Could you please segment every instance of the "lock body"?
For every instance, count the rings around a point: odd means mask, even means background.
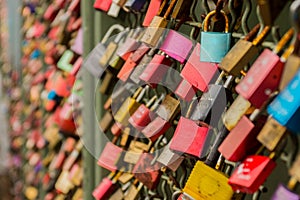
[[[257,140],[267,148],[268,150],[273,151],[284,137],[286,132],[286,128],[278,123],[275,119],[271,118],[269,118],[260,132],[257,137]]]
[[[112,192],[113,192],[114,188],[113,182],[109,179],[107,178],[103,178],[101,182],[96,188],[93,192],[92,194],[95,199],[99,200],[107,198]]]
[[[157,159],[157,163],[158,162],[167,167],[173,171],[176,171],[179,167],[182,162],[183,162],[184,158],[184,157],[178,154],[177,154],[170,150],[170,143],[166,146],[165,146],[163,150]]]
[[[200,59],[200,53],[199,55],[200,49],[200,45],[198,42],[194,48],[194,49],[186,63],[180,75],[196,88],[203,92],[207,90],[209,83],[212,82],[217,71],[218,67],[217,65],[213,63],[201,62]]]
[[[282,184],[279,184],[275,192],[271,198],[271,200],[283,200],[287,199],[292,200],[299,200],[300,198],[300,196],[297,194],[291,191],[286,187]]]
[[[258,57],[242,81],[236,86],[236,91],[245,98],[253,105],[257,108],[260,108],[273,92],[278,88],[284,64],[277,55],[268,49],[265,49],[262,54]]]
[[[141,131],[154,119],[155,113],[153,112],[143,104],[139,106],[139,107],[129,119],[129,123],[138,130]]]
[[[244,99],[240,94],[234,101],[223,117],[223,122],[225,126],[228,130],[232,130],[236,125],[238,122],[242,117],[248,110],[251,106],[251,104],[248,100]]]
[[[149,26],[146,30],[142,38],[141,37],[141,41],[151,46],[152,47],[156,47],[157,44],[160,38],[163,34],[165,31],[165,27],[167,26],[168,22],[165,18],[158,16],[154,16]]]
[[[208,150],[211,138],[211,135],[208,128],[206,127],[202,127],[198,126],[195,122],[189,119],[182,117],[181,117],[176,128],[174,135],[170,143],[170,149],[175,152],[179,152],[184,153],[195,156],[201,158],[206,155],[207,151]]]
[[[166,73],[169,67],[171,66],[172,62],[171,60],[167,58],[163,55],[160,55],[156,54],[151,61],[147,66],[143,72],[139,77],[141,80],[149,84],[150,86],[155,87],[156,87],[158,83],[162,80]]]
[[[108,142],[104,148],[98,160],[97,164],[102,167],[109,170],[110,171],[114,172],[118,169],[117,168],[116,164],[123,149],[110,142]]]
[[[192,171],[183,190],[183,192],[187,194],[193,198],[194,199],[202,199],[213,200],[217,199],[224,200],[231,199],[233,194],[233,192],[231,188],[227,183],[228,179],[223,173],[216,170],[206,165],[202,162],[198,160]]]
[[[229,134],[218,148],[219,152],[228,160],[234,162],[242,161],[248,155],[250,155],[256,152],[260,145],[260,144],[256,139],[256,135],[257,137],[259,127],[255,126],[246,116],[243,116],[235,127],[233,128]]]
[[[171,124],[169,122],[158,116],[155,119],[149,123],[142,131],[143,134],[147,137],[153,142],[159,138],[159,136],[160,136],[166,132],[171,126]]]
[[[220,68],[226,72],[234,76],[239,76],[241,71],[251,60],[254,56],[258,54],[258,50],[256,46],[254,46],[251,42],[244,40],[241,39],[235,44],[225,56],[222,60],[219,65]]]
[[[187,81],[184,79],[182,79],[182,80],[176,89],[174,93],[182,99],[189,102],[190,101],[191,101],[193,97],[194,97],[196,93],[196,89]]]
[[[229,50],[230,49],[231,37],[231,33],[211,32],[201,32],[201,43],[200,60],[203,62],[207,62],[220,63]]]
[[[300,116],[300,108],[299,110],[300,102],[300,98],[299,94],[300,88],[300,71],[299,69],[297,73],[295,76],[286,87],[284,90],[279,93],[279,94],[268,107],[267,110],[270,115],[282,125],[285,126],[290,130],[296,133],[300,132],[299,124]]]
[[[273,160],[268,157],[259,155],[253,155],[247,157],[236,169],[232,174],[228,182],[231,186],[234,191],[238,191],[251,194],[255,193],[264,182],[271,173],[276,166],[276,164]]]
[[[133,173],[135,178],[136,178],[148,188],[151,190],[155,188],[158,184],[160,179],[161,173],[160,169],[161,165],[158,163],[156,161],[154,165],[151,165],[151,163],[154,158],[155,157],[151,154],[144,154],[146,153],[142,154],[139,160],[135,166],[134,165]]]
[[[180,101],[173,97],[169,94],[168,94],[160,105],[156,111],[156,114],[160,117],[166,121],[171,121],[175,118],[179,111],[180,107]]]
[[[160,50],[164,51],[168,55],[181,63],[185,62],[186,59],[189,53],[193,46],[193,44],[191,40],[182,35],[176,31],[172,30],[169,30],[165,39],[164,40],[164,41],[160,47]]]
[[[279,87],[280,91],[284,89],[293,78],[293,77],[297,72],[299,68],[300,64],[300,57],[296,55],[292,54],[288,57],[288,58],[285,64],[283,72],[280,83]]]
[[[114,116],[115,120],[125,126],[129,125],[128,124],[128,120],[134,113],[138,108],[141,104],[139,103],[134,99],[130,97],[128,97],[124,102],[120,108],[116,113]]]

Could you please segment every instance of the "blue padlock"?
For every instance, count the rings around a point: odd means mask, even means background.
[[[279,94],[268,107],[267,110],[270,115],[282,125],[285,126],[291,131],[295,133],[300,133],[300,95],[300,69],[289,83]]]
[[[204,30],[201,34],[201,44],[200,57],[200,61],[205,62],[207,62],[220,63],[223,58],[227,53],[230,49],[231,39],[231,33],[228,33],[229,29],[229,25],[228,18],[225,12],[221,10],[221,13],[225,20],[225,32],[208,32],[208,28],[210,23],[210,18],[216,14],[216,10],[214,10],[209,13],[208,14],[204,20],[203,29]]]

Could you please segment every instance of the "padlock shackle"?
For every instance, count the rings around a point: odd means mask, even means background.
[[[204,20],[203,27],[203,31],[206,32],[208,31],[210,19],[215,15],[216,15],[217,11],[215,10],[214,10],[209,13],[207,15]],[[228,33],[229,31],[229,20],[226,14],[222,9],[220,12],[223,17],[224,17],[225,21],[225,31],[223,32]]]
[[[116,30],[120,32],[124,31],[125,29],[122,25],[118,24],[115,24],[111,26],[106,33],[101,41],[102,44],[106,42],[107,42],[107,41],[114,31]]]
[[[290,40],[294,34],[294,29],[292,28],[290,28],[282,37],[273,50],[274,53],[277,54],[279,53]]]
[[[256,24],[258,25],[254,26],[254,28],[250,30],[250,31],[244,38],[245,41],[252,41],[255,37],[259,31],[261,25],[260,24]]]
[[[270,26],[265,26],[262,31],[263,32],[259,33],[259,35],[252,41],[252,45],[255,46],[259,45],[265,38],[268,34],[270,32],[271,28]]]

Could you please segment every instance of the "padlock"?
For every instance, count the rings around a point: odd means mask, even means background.
[[[248,100],[244,99],[241,95],[237,96],[237,97],[229,108],[224,115],[222,119],[224,124],[229,131],[233,129],[245,113],[251,108],[251,104]]]
[[[190,102],[193,98],[194,97],[195,97],[197,91],[194,87],[194,86],[190,84],[187,80],[183,79],[182,80],[174,92],[174,93],[182,99],[188,102]]]
[[[257,139],[260,143],[264,145],[268,150],[273,151],[278,146],[279,142],[283,139],[286,134],[286,127],[283,126],[279,124],[276,120],[271,117],[269,117],[259,134],[258,133]]]
[[[176,128],[174,135],[170,142],[170,149],[175,152],[178,152],[188,154],[194,156],[198,158],[202,158],[206,156],[209,147],[212,134],[209,129],[208,127],[204,127],[198,126],[198,125],[195,121],[188,119],[184,117],[181,117]]]
[[[147,66],[143,72],[139,77],[140,79],[150,85],[151,87],[156,88],[157,84],[162,80],[166,73],[168,69],[172,64],[172,60],[171,60],[164,55],[162,55],[156,54]]]
[[[297,73],[294,77],[289,83],[284,90],[282,90],[279,94],[268,107],[267,111],[272,117],[282,125],[287,127],[287,129],[292,131],[293,132],[298,133],[300,130],[298,124],[298,123],[300,119],[300,111],[299,107],[300,103],[300,99],[299,95],[297,95],[300,89],[300,85],[299,81],[300,77],[300,71],[299,69]]]
[[[102,94],[111,95],[113,91],[118,79],[115,76],[110,70],[106,69],[106,71],[103,79],[99,88],[99,92]]]
[[[217,64],[212,63],[202,62],[200,60],[200,45],[201,44],[197,43],[193,50],[184,67],[180,74],[181,76],[196,88],[203,92],[206,91],[209,84],[213,80],[218,68]]]
[[[122,188],[118,188],[109,198],[108,200],[117,200],[124,199],[124,194]]]
[[[63,170],[57,180],[55,184],[55,189],[59,192],[64,194],[68,194],[69,192],[74,186],[70,180],[69,177],[69,171],[65,170]]]
[[[149,26],[146,30],[142,38],[141,37],[141,41],[151,46],[152,47],[156,47],[156,46],[158,42],[165,30],[165,26],[166,28],[168,24],[168,20],[167,19],[169,15],[170,15],[173,8],[175,6],[176,0],[172,0],[169,5],[166,5],[164,2],[161,6],[158,13],[157,14],[152,20]],[[166,11],[163,16],[160,15],[164,14],[161,12],[167,7]]]
[[[281,51],[284,46],[290,39],[293,35],[294,32],[293,29],[289,29],[289,30],[282,38],[274,49],[273,52],[266,48],[261,55],[257,58],[251,67],[247,74],[235,88],[238,93],[248,100],[251,104],[257,108],[260,108],[263,104],[278,87],[280,82],[281,74],[282,76],[283,68],[284,64],[280,58],[277,54]]]
[[[94,3],[93,7],[96,9],[101,10],[106,12],[110,10],[109,9],[112,3],[112,0],[96,0]]]
[[[129,124],[128,120],[132,115],[138,108],[141,104],[139,103],[142,99],[145,93],[148,89],[149,87],[146,86],[145,88],[138,88],[134,95],[132,97],[128,97],[123,103],[114,116],[115,121],[116,121],[123,125],[123,126],[127,126]],[[113,112],[114,114],[114,111]]]
[[[109,63],[111,66],[110,62],[115,60],[116,58],[113,59],[114,54],[115,54],[118,47],[120,45],[124,42],[121,41],[125,39],[124,38],[128,33],[128,32],[125,28],[125,30],[117,34],[113,41],[109,42],[109,43],[104,53],[100,59],[99,62],[101,66],[105,66],[106,67]]]
[[[180,102],[170,94],[168,94],[158,108],[156,112],[156,114],[166,121],[171,121],[175,118],[179,111],[180,107]]]
[[[156,162],[152,165],[151,164],[151,163],[154,158],[155,157],[151,154],[147,153],[143,153],[138,162],[134,167],[134,168],[132,172],[133,173],[135,178],[145,185],[148,189],[153,190],[158,184],[160,180],[161,173],[160,169],[161,165],[160,164]]]
[[[133,182],[125,193],[124,200],[136,200],[138,197],[138,195],[140,191],[143,187],[143,184],[138,182],[137,180]]]
[[[111,195],[115,190],[117,186],[117,181],[118,177],[122,174],[122,172],[118,172],[116,175],[114,172],[110,174],[109,173],[108,177],[103,178],[101,182],[94,190],[92,194],[95,199],[100,200],[108,199],[109,195]]]
[[[139,63],[135,68],[131,74],[130,76],[130,80],[134,82],[135,84],[139,84],[141,81],[139,77],[143,72],[147,66],[151,61],[155,52],[155,49],[151,49],[148,53],[149,54],[143,54],[143,57],[140,58],[140,55],[138,58],[140,59]],[[131,59],[133,59],[133,58],[135,54],[138,50],[133,54],[133,55]],[[142,43],[141,47],[143,45]]]
[[[83,53],[83,32],[82,28],[80,28],[77,33],[76,38],[74,43],[71,47],[71,50],[79,55],[82,55]]]
[[[119,13],[121,9],[121,8],[118,4],[113,1],[112,2],[112,3],[107,13],[108,16],[111,16],[116,18],[117,16],[118,18]]]
[[[226,90],[226,85],[223,86],[221,85],[212,84],[208,86],[208,90],[204,93],[202,95],[199,102],[196,107],[191,117],[192,120],[199,120],[205,122],[211,126],[215,128],[220,120],[222,114],[225,110],[226,106],[227,103],[225,99],[227,99]]]
[[[192,50],[193,45],[192,41],[179,33],[178,32],[173,30],[169,30],[169,31],[164,39],[164,40],[161,46],[160,45],[160,50],[161,50],[171,57],[180,62],[180,63],[184,63],[186,60],[188,55],[189,55],[191,48]],[[176,41],[178,42],[173,42]]]
[[[117,75],[117,78],[122,81],[125,82],[127,81],[131,73],[134,69],[136,67],[137,63],[136,63],[131,60],[131,55],[133,54],[132,52],[129,56],[129,57],[125,62]]]
[[[139,131],[141,131],[154,119],[155,115],[155,114],[153,111],[159,106],[159,102],[163,100],[164,96],[163,94],[156,102],[156,98],[158,98],[155,96],[150,99],[145,106],[144,104],[143,104],[139,106],[139,107],[132,116],[128,120],[131,125]]]
[[[272,195],[271,200],[283,200],[287,199],[292,200],[299,200],[300,198],[300,196],[297,194],[288,189],[287,187],[282,184],[279,184],[274,194]]]
[[[151,0],[148,7],[146,14],[144,18],[142,26],[143,25],[144,27],[148,27],[155,16],[158,12],[160,8],[160,6],[162,2],[162,0]]]
[[[222,60],[220,64],[219,65],[220,68],[226,72],[234,76],[239,76],[242,70],[251,60],[258,52],[257,46],[262,42],[269,32],[270,31],[270,27],[268,26],[264,27],[264,28],[260,34],[251,42],[250,41],[253,37],[253,35],[256,35],[260,27],[260,25],[256,25],[248,34],[245,38],[246,39],[240,39],[231,49]]]
[[[97,164],[104,168],[109,170],[113,172],[114,172],[119,168],[116,166],[116,162],[118,161],[120,155],[123,150],[122,148],[117,146],[114,144],[110,142],[108,142],[104,148],[98,160]]]
[[[79,141],[79,143],[78,141],[75,147],[64,163],[62,169],[63,167],[63,170],[69,171],[79,156],[82,148],[83,148],[83,143]]]
[[[144,51],[147,51],[149,48],[144,45],[140,45],[142,44],[138,41],[138,38],[142,31],[140,27],[137,28],[132,30],[131,30],[126,38],[124,43],[117,48],[116,54],[120,57],[125,60],[127,60],[126,55],[132,52],[138,51],[137,53]],[[137,60],[134,60],[134,62],[137,62]]]
[[[272,160],[275,155],[275,152],[272,152],[269,157],[260,155],[252,155],[247,157],[234,171],[231,175],[228,181],[234,191],[238,191],[251,194],[255,193],[268,177],[276,166],[276,161]]]
[[[198,160],[192,171],[189,177],[183,190],[184,194],[185,193],[194,199],[202,199],[213,200],[217,199],[224,200],[231,199],[233,192],[231,188],[227,183],[228,179],[223,173],[206,165],[202,162]]]
[[[248,119],[245,115],[239,121],[237,125],[231,130],[229,134],[222,143],[218,149],[221,154],[228,160],[234,162],[236,162],[244,160],[246,156],[253,154],[258,150],[261,145],[260,144],[257,140],[256,137],[263,124],[265,120],[263,119],[260,120],[255,124],[252,122],[253,120]]]
[[[108,30],[102,40],[101,43],[97,44],[94,48],[89,54],[82,65],[92,74],[96,77],[99,78],[102,76],[106,68],[106,66],[100,65],[99,62],[100,58],[102,58],[106,50],[106,48],[105,44],[114,31],[116,30],[119,32],[124,31],[124,27],[118,24],[113,24]]]
[[[73,12],[79,12],[80,8],[80,0],[75,0],[73,1],[69,4],[68,11]]]
[[[287,58],[287,60],[284,66],[283,72],[280,83],[279,88],[280,91],[284,89],[291,80],[295,74],[296,74],[299,69],[300,63],[300,57],[298,55],[292,54]]]
[[[169,122],[158,116],[154,119],[154,120],[149,123],[141,132],[148,138],[153,142],[155,141],[168,130],[171,126],[171,125]]]
[[[169,144],[165,146],[157,159],[157,163],[158,162],[162,164],[167,167],[173,171],[176,171],[184,160],[184,157],[179,154],[177,154],[170,150],[170,142]]]
[[[201,46],[200,57],[200,61],[205,62],[209,62],[220,63],[224,56],[226,55],[230,48],[231,38],[231,33],[228,33],[229,29],[229,25],[228,18],[225,12],[221,10],[221,13],[225,20],[225,31],[224,33],[220,32],[208,32],[208,28],[210,23],[210,19],[215,15],[216,15],[216,10],[214,10],[209,13],[208,14],[204,20],[203,28],[203,32],[201,32]]]

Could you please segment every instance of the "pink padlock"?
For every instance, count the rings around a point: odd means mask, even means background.
[[[168,130],[171,126],[171,124],[167,121],[158,116],[155,119],[149,123],[142,131],[143,134],[147,137],[153,142],[155,141]]]
[[[196,88],[203,92],[207,90],[209,83],[215,81],[213,80],[217,72],[218,67],[217,64],[205,62],[201,62],[200,59],[200,45],[201,44],[197,43],[194,49],[181,72],[181,76],[185,79]]]
[[[187,80],[183,79],[182,80],[178,86],[174,93],[182,99],[183,99],[188,102],[192,100],[192,99],[196,94],[196,90]]]
[[[178,32],[173,30],[169,30],[168,34],[160,48],[160,49],[171,57],[180,62],[180,63],[184,63],[189,53],[193,46],[193,44],[191,40],[182,35]]]

